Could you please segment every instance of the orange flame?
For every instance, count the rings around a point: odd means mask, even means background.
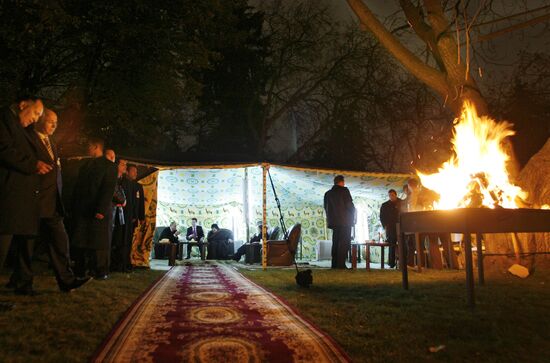
[[[471,103],[465,102],[462,113],[455,121],[452,140],[454,156],[440,167],[437,173],[431,174],[425,174],[418,172],[421,182],[424,186],[438,193],[440,197],[439,201],[435,203],[435,209],[450,209],[464,207],[485,207],[494,208],[498,206],[506,208],[518,208],[516,198],[525,198],[526,193],[510,182],[506,167],[509,157],[502,147],[502,142],[505,138],[515,134],[510,123],[504,122],[499,123],[486,116],[478,116],[476,109]]]

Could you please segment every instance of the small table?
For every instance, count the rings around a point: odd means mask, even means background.
[[[206,260],[206,251],[208,244],[208,242],[179,241],[179,248],[181,252],[181,257],[183,260],[183,248],[185,245],[194,246],[199,246],[199,249],[201,253],[201,260]],[[202,244],[202,249],[201,247]]]
[[[381,264],[381,269],[384,269],[384,248],[387,247],[391,246],[391,244],[386,242],[382,243],[374,242],[367,242],[365,243],[366,249],[366,254],[365,258],[366,262],[366,270],[370,271],[370,248],[373,247],[380,247],[381,249],[381,258],[380,262]]]

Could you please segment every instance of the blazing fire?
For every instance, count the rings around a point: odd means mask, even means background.
[[[510,182],[506,166],[509,157],[502,147],[502,141],[507,137],[514,135],[511,124],[504,122],[498,123],[486,116],[478,116],[476,109],[471,103],[465,102],[461,116],[455,120],[452,143],[454,156],[449,160],[434,174],[426,174],[418,173],[422,184],[426,187],[438,193],[440,197],[439,201],[435,203],[435,209],[449,209],[465,207],[483,207],[494,208],[498,206],[506,208],[518,208],[516,202],[517,198],[524,198],[525,194],[520,187],[514,185]]]

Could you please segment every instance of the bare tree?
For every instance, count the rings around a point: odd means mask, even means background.
[[[436,92],[454,112],[459,112],[464,100],[469,100],[475,104],[481,114],[486,114],[488,110],[487,102],[476,80],[482,70],[471,67],[473,56],[484,57],[481,47],[472,47],[472,45],[506,34],[545,22],[550,18],[548,5],[528,10],[522,2],[515,2],[507,7],[492,1],[482,1],[469,9],[470,2],[458,1],[422,0],[416,4],[409,0],[399,0],[400,14],[405,17],[406,25],[397,27],[391,30],[384,26],[363,0],[346,0],[350,7],[357,16],[363,27],[371,32],[380,42],[409,72]],[[424,59],[404,44],[396,34],[411,28],[417,39],[425,45]],[[481,26],[490,27],[490,31],[484,35],[477,32]],[[506,26],[506,21],[521,19],[513,24]]]

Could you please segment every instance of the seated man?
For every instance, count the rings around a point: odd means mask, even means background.
[[[202,255],[203,246],[204,232],[202,226],[197,225],[197,218],[192,218],[192,226],[187,229],[186,239],[189,241],[197,242],[199,247],[200,254]],[[192,245],[188,244],[187,249],[187,255],[186,260],[191,258]]]
[[[177,225],[175,221],[171,222],[170,227],[166,227],[161,233],[160,237],[159,238],[159,242],[163,240],[163,239],[167,239],[172,243],[177,243],[179,242],[178,237],[179,233],[177,230]]]
[[[207,259],[227,259],[229,255],[228,246],[229,248],[229,243],[233,241],[233,232],[227,229],[220,229],[217,224],[211,224],[211,230],[208,234],[207,238],[208,242],[208,255]]]
[[[250,243],[243,244],[237,251],[233,257],[233,260],[238,261],[236,262],[240,261],[241,257],[245,254],[248,247],[251,243],[256,242],[260,242],[262,237],[262,224],[258,224],[258,232],[252,236],[249,242]]]

